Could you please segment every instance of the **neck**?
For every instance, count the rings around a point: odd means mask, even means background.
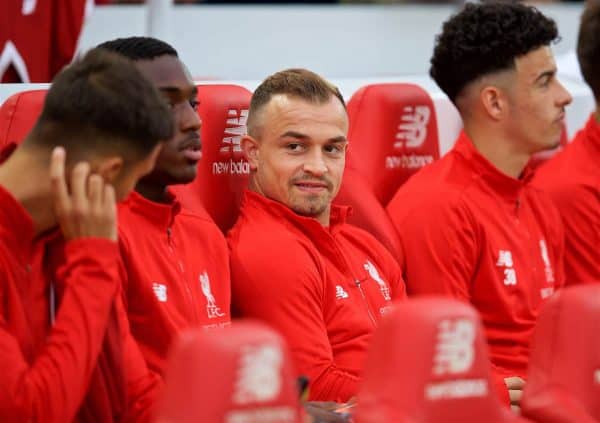
[[[594,114],[596,121],[596,122],[600,123],[600,104],[597,104]]]
[[[525,167],[531,158],[531,154],[518,149],[518,143],[516,143],[504,134],[492,128],[494,130],[488,130],[469,125],[465,122],[465,131],[480,154],[496,167],[501,172],[516,179],[520,177]]]
[[[142,179],[138,183],[135,188],[135,191],[145,198],[151,201],[159,203],[168,203],[170,199],[167,193],[167,185],[162,184],[158,184],[154,182],[147,182]]]
[[[49,177],[49,166],[40,166],[40,163],[49,163],[49,152],[21,145],[13,154],[0,168],[0,183],[24,208],[33,220],[35,233],[38,235],[56,226],[57,222],[54,211],[53,197]]]

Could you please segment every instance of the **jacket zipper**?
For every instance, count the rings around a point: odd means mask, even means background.
[[[362,289],[361,282],[354,273],[345,256],[339,247],[334,237],[332,236],[333,243],[338,253],[342,259],[347,268],[349,273],[351,274],[355,284],[359,290],[367,311],[367,313],[371,322],[376,329],[377,324],[366,296],[364,290]]]
[[[176,254],[173,247],[172,238],[172,232],[171,227],[167,227],[167,233],[168,243],[169,249],[176,263],[175,263],[180,273],[182,282],[185,288],[184,289],[188,297],[188,301],[193,314],[193,318],[195,319],[195,323],[199,323],[199,318],[197,308],[197,304],[194,300],[194,297],[187,280],[183,274],[183,270]]]

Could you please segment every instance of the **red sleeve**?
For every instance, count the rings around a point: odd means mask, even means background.
[[[162,379],[155,373],[149,370],[138,346],[130,331],[128,320],[120,295],[116,300],[116,307],[120,322],[119,327],[122,328],[122,337],[124,344],[124,359],[126,375],[127,391],[127,413],[122,421],[139,423],[152,421],[155,406],[160,392],[162,388]]]
[[[554,201],[559,210],[565,231],[565,277],[567,285],[600,281],[600,210],[597,193],[593,187],[579,186],[570,186],[566,189],[551,193]]]
[[[401,240],[403,256],[402,260],[404,277],[409,295],[420,294],[439,294],[470,302],[470,285],[479,254],[476,227],[468,211],[457,205],[442,203],[421,206],[401,220],[390,214]]]
[[[235,308],[245,316],[261,319],[284,335],[292,353],[297,371],[310,379],[310,400],[326,399],[344,402],[351,398],[357,391],[359,378],[337,368],[329,340],[323,314],[324,300],[324,278],[319,261],[298,243],[287,243],[283,245],[276,243],[266,250],[256,245],[244,252],[236,250],[232,251],[232,263],[231,267]]]
[[[86,239],[67,242],[65,253],[66,261],[58,270],[56,278],[65,282],[65,291],[53,326],[49,334],[44,348],[30,366],[26,360],[15,337],[8,331],[9,323],[3,317],[0,323],[0,373],[3,377],[0,386],[0,421],[26,421],[65,422],[73,419],[80,406],[101,348],[112,303],[115,297],[119,280],[118,265],[118,249],[116,243],[98,239]]]

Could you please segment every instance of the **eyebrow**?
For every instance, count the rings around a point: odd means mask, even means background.
[[[294,138],[301,140],[305,140],[310,138],[309,136],[295,131],[287,131],[281,135],[281,138],[289,137]],[[338,136],[328,140],[328,142],[335,143],[343,143],[347,142],[347,140],[345,136]]]
[[[192,86],[185,88],[187,89],[182,89],[178,87],[172,86],[159,87],[159,91],[171,96],[183,96],[185,92],[189,92],[190,95],[197,96],[198,92],[198,88],[194,85]]]

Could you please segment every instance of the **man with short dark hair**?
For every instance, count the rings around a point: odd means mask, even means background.
[[[280,331],[290,345],[297,371],[310,378],[310,400],[346,402],[356,395],[369,340],[383,315],[389,310],[393,300],[405,297],[404,285],[396,261],[380,243],[367,233],[344,222],[350,208],[332,205],[332,200],[338,193],[344,168],[347,145],[348,118],[343,98],[337,89],[316,74],[302,69],[290,69],[270,76],[253,92],[248,119],[248,135],[242,138],[241,145],[250,165],[251,175],[249,190],[245,193],[238,220],[228,235],[231,256],[233,308],[243,316],[261,319]]]
[[[464,128],[452,150],[439,161],[424,168],[401,187],[386,208],[399,234],[403,248],[403,272],[409,294],[443,294],[471,303],[480,313],[484,324],[501,396],[515,406],[519,403],[528,361],[530,339],[538,313],[545,299],[564,283],[562,262],[564,250],[562,226],[557,212],[547,197],[531,186],[532,173],[527,164],[534,153],[558,146],[566,107],[572,98],[556,78],[556,67],[550,46],[558,37],[556,24],[533,7],[511,2],[485,2],[480,4],[467,4],[464,9],[444,23],[442,33],[437,36],[430,71],[431,76],[456,106],[463,120]]]
[[[98,46],[133,60],[135,65],[163,94],[171,106],[175,124],[174,134],[164,145],[151,172],[140,180],[127,200],[119,205],[119,241],[128,276],[124,284],[124,295],[132,331],[150,368],[158,373],[163,374],[165,361],[171,342],[182,330],[192,327],[221,328],[230,324],[230,287],[229,256],[224,236],[207,213],[193,212],[183,207],[168,186],[189,183],[195,179],[198,162],[201,156],[201,143],[199,134],[201,122],[196,110],[198,104],[197,89],[175,49],[163,41],[148,37],[129,37],[106,42]]]
[[[169,109],[156,90],[129,61],[106,52],[94,50],[61,72],[54,81],[47,95],[42,113],[35,126],[22,144],[0,167],[0,421],[59,422],[78,421],[148,421],[160,384],[158,378],[149,372],[129,330],[120,295],[122,271],[117,242],[116,200],[126,196],[140,178],[152,168],[162,140],[171,137],[173,126]]]
[[[534,182],[551,196],[559,211],[565,228],[565,272],[567,284],[600,282],[600,102],[600,0],[589,0],[581,18],[577,48],[577,55],[583,76],[593,92],[596,104],[596,108],[589,118],[585,126],[568,146],[539,170]]]

